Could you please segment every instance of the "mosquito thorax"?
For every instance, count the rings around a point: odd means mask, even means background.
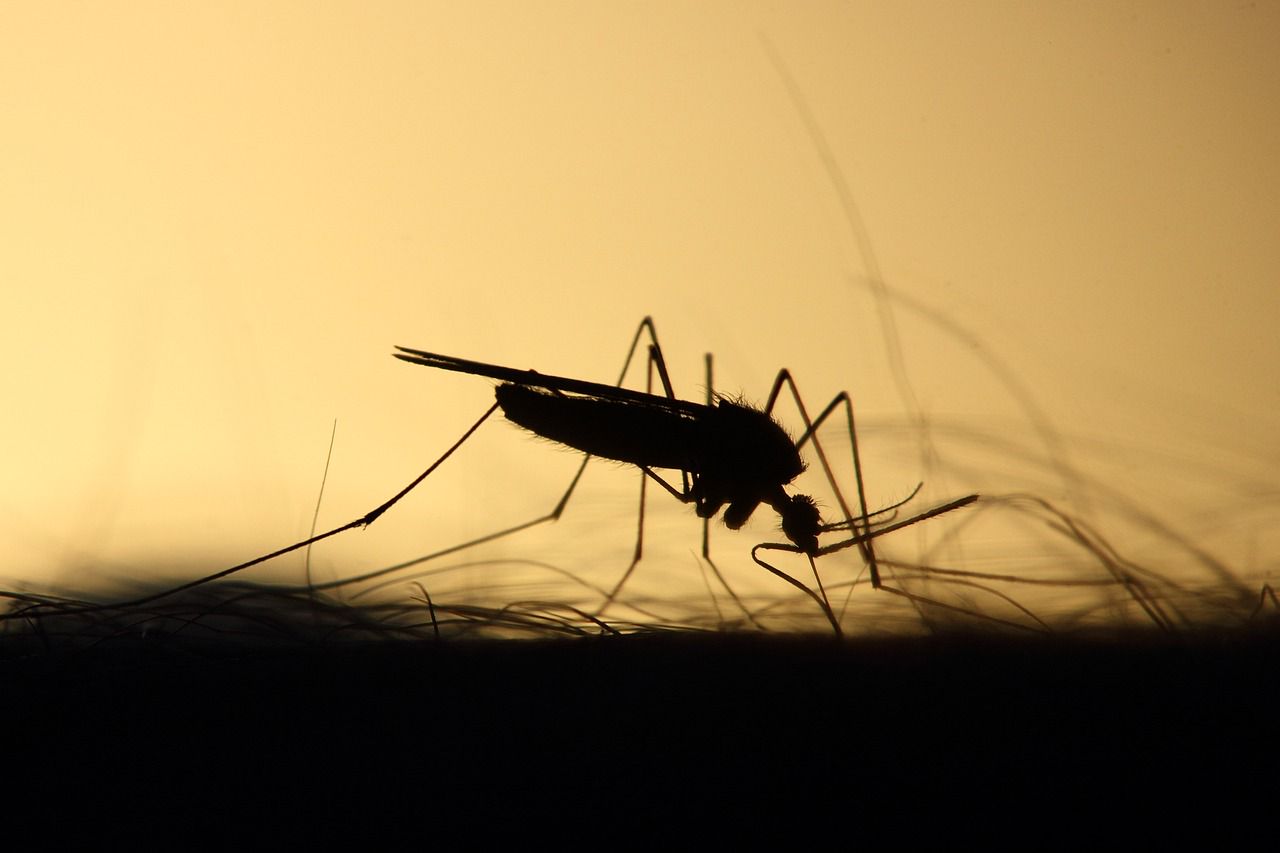
[[[805,467],[794,442],[783,427],[768,413],[737,400],[719,398],[708,419],[702,463],[702,472],[732,485],[731,497],[762,495],[774,487],[789,483],[803,472]]]

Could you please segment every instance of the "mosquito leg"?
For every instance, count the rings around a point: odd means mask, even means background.
[[[670,377],[667,365],[651,317],[644,317],[628,353],[627,360],[617,384],[621,385],[638,342],[641,331],[647,327],[650,337],[646,379],[646,393],[652,393],[652,375],[655,368],[658,373],[664,394],[671,401],[677,400]],[[681,500],[686,501],[690,491],[689,475],[687,471],[682,471],[683,496]]]
[[[595,615],[599,618],[612,605],[622,588],[629,579],[640,560],[643,553],[643,539],[647,475],[642,475],[641,482],[639,506],[637,517],[637,531],[635,545],[632,558],[627,568],[619,579],[606,595]]]
[[[363,526],[367,526],[373,523],[385,512],[404,497],[432,473],[441,464],[453,454],[497,409],[498,405],[494,403],[486,411],[476,423],[452,446],[434,463],[421,474],[391,498],[364,516],[357,523]]]
[[[727,592],[737,607],[742,611],[749,621],[759,629],[764,630],[764,626],[760,624],[752,613],[739,598],[727,581],[710,555],[710,546],[709,533],[711,519],[703,517],[702,522],[702,557],[720,584]],[[709,406],[714,405],[714,389],[713,356],[710,352],[704,355],[706,393],[705,398],[705,404]]]
[[[595,615],[600,616],[611,606],[643,556],[644,522],[648,480],[652,477],[683,501],[687,499],[689,492],[687,473],[683,473],[683,493],[677,493],[674,488],[648,469],[642,468],[638,511],[636,540],[631,561],[622,575],[605,597]],[[645,392],[651,394],[653,390],[653,378],[656,370],[666,396],[670,401],[676,398],[654,325],[651,317],[645,317],[638,328],[633,340],[617,384],[621,385],[624,380],[632,358],[639,343],[641,334],[647,329],[650,338],[646,368]]]
[[[704,355],[705,365],[705,373],[706,387],[705,404],[711,407],[714,403],[714,393],[713,356],[710,352]],[[710,518],[702,518],[702,556],[710,564],[709,541]],[[720,575],[717,570],[717,577]]]
[[[870,514],[867,505],[856,432],[856,421],[851,400],[847,392],[842,391],[832,399],[816,418],[811,419],[795,381],[788,370],[784,369],[777,374],[764,411],[771,413],[784,386],[788,388],[805,426],[805,431],[796,443],[799,450],[807,443],[812,443],[816,455],[843,514],[845,522],[855,534],[869,532],[868,518]],[[850,442],[858,499],[858,514],[852,512],[839,485],[817,434],[817,430],[840,406],[844,409]],[[880,588],[879,569],[871,537],[859,538],[857,543],[868,567],[873,588]]]
[[[619,580],[605,598],[597,615],[603,613],[615,600],[643,556],[643,534],[647,480],[652,479],[679,500],[686,503],[693,500],[689,472],[681,471],[682,490],[677,490],[652,471],[642,467],[642,476],[636,543],[631,562]],[[656,371],[666,397],[673,401],[677,399],[670,379],[670,375],[652,319],[647,316],[638,328],[628,352],[627,361],[619,378],[619,385],[623,381],[631,360],[639,344],[641,334],[647,330],[649,335],[649,353],[646,375],[646,393],[653,393],[653,376]],[[738,607],[754,623],[754,618],[729,585],[721,572],[709,556],[708,520],[704,518],[702,554],[717,580],[725,589]],[[710,371],[711,362],[708,354],[707,359],[708,378],[707,397],[708,405],[714,400]]]
[[[140,606],[223,578],[355,528],[368,526],[404,497],[457,451],[497,409],[496,402],[452,445],[422,473],[392,497],[365,515],[338,527],[269,553],[193,581],[152,594],[127,601],[107,604],[93,604],[73,608],[67,612],[84,613]],[[0,621],[11,618],[11,614],[0,615]]]

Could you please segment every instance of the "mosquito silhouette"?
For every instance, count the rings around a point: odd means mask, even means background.
[[[699,404],[613,386],[519,370],[399,347],[396,357],[410,363],[504,380],[495,390],[497,404],[509,420],[530,431],[591,455],[632,464],[678,499],[695,505],[698,516],[710,520],[725,506],[724,522],[731,529],[740,529],[761,503],[768,503],[781,517],[784,534],[806,554],[816,554],[821,521],[813,499],[805,495],[788,495],[784,487],[806,469],[797,448],[785,431],[768,413],[722,397],[709,404]],[[685,487],[677,490],[653,469],[675,469],[685,474]],[[665,365],[657,363],[665,388],[669,388]]]
[[[780,370],[763,410],[713,392],[710,359],[707,355],[707,399],[701,404],[676,398],[652,318],[645,317],[637,328],[616,386],[512,368],[397,346],[396,357],[409,363],[499,380],[494,403],[472,430],[500,408],[508,420],[536,434],[585,453],[577,473],[552,513],[483,540],[560,517],[592,455],[634,465],[643,473],[636,545],[630,565],[607,597],[601,612],[613,601],[643,556],[644,486],[651,479],[679,501],[692,504],[703,523],[703,556],[727,590],[734,595],[710,557],[708,522],[723,510],[723,521],[730,530],[740,529],[763,503],[775,510],[788,543],[761,543],[751,550],[753,561],[815,599],[838,634],[840,626],[828,600],[813,558],[856,545],[861,549],[874,588],[882,586],[872,541],[877,536],[975,501],[972,495],[898,523],[873,527],[872,518],[895,511],[900,504],[872,513],[867,510],[851,400],[845,392],[839,394],[812,420],[788,370]],[[851,512],[814,432],[841,407],[846,413],[858,495],[858,513]],[[813,498],[786,489],[806,468],[800,449],[811,443],[836,497],[842,517],[834,523],[824,522]],[[818,586],[818,593],[760,557],[761,550],[791,551],[807,556]],[[784,387],[790,391],[806,427],[800,439],[794,441],[771,414]],[[648,336],[645,392],[621,387],[643,338]],[[678,488],[658,473],[660,469],[681,472]],[[840,531],[842,540],[821,546],[820,535]],[[664,394],[652,393],[655,372]]]

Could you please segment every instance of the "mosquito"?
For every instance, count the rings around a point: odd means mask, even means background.
[[[507,419],[528,431],[584,453],[584,459],[564,495],[549,515],[479,540],[483,541],[560,517],[592,455],[636,466],[642,473],[637,539],[631,563],[606,598],[601,612],[610,605],[639,562],[643,551],[645,485],[651,480],[682,503],[692,504],[703,525],[703,557],[736,602],[736,597],[710,558],[708,523],[723,510],[723,522],[731,530],[741,529],[762,504],[777,513],[787,543],[761,543],[751,550],[753,561],[815,599],[838,634],[841,629],[825,593],[813,558],[854,546],[860,547],[874,589],[882,586],[872,541],[875,537],[976,500],[972,495],[901,522],[873,528],[871,518],[896,510],[901,503],[873,513],[867,509],[852,406],[848,393],[840,393],[812,420],[788,369],[779,371],[763,410],[712,391],[711,357],[707,355],[707,400],[701,404],[676,397],[652,318],[644,318],[636,330],[616,385],[610,385],[502,366],[397,346],[394,356],[409,363],[496,379],[495,402],[472,430],[500,408]],[[847,504],[815,432],[832,414],[843,408],[850,436],[858,498],[856,514]],[[834,493],[841,513],[840,521],[825,523],[812,497],[787,491],[789,486],[807,468],[800,451],[811,443]],[[818,593],[760,557],[761,550],[791,551],[806,556],[818,585]],[[771,414],[784,388],[790,391],[806,428],[800,438],[794,441]],[[643,338],[648,336],[645,392],[621,387]],[[839,542],[822,545],[819,538],[834,531],[842,534]],[[680,485],[674,485],[657,471],[679,471]],[[655,372],[664,393],[652,393]]]

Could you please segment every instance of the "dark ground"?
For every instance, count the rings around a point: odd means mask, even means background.
[[[177,648],[160,641],[133,640],[87,650],[44,653],[0,648],[4,735],[10,784],[66,818],[88,804],[117,814],[104,833],[178,815],[191,832],[224,833],[243,813],[301,822],[317,832],[342,823],[407,819],[428,838],[445,825],[486,831],[524,827],[561,838],[584,821],[629,837],[641,826],[677,829],[676,816],[698,815],[723,830],[794,837],[806,827],[829,826],[841,840],[874,827],[920,841],[959,838],[974,833],[1008,841],[1033,825],[1040,840],[1121,833],[1148,840],[1192,819],[1230,833],[1252,833],[1275,824],[1280,632],[1268,629],[1177,638],[1142,635],[1076,641],[958,636],[878,641],[748,635],[633,636],[569,641],[394,643],[321,650]]]

